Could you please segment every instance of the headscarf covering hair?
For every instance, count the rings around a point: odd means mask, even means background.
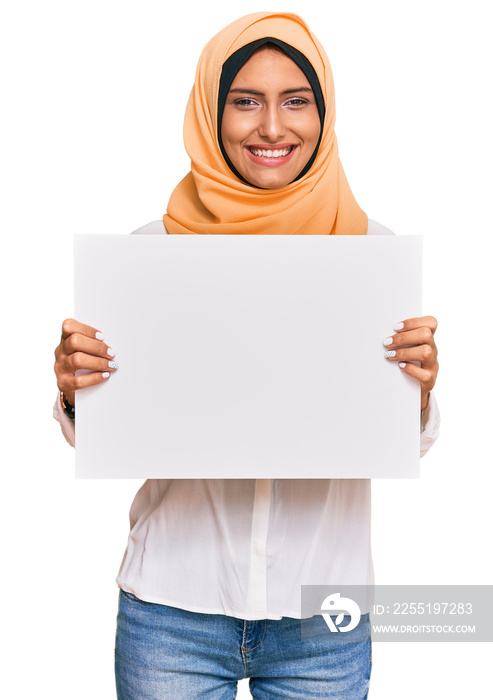
[[[302,19],[295,14],[275,13],[255,13],[237,20],[218,33],[205,47],[198,62],[195,81],[186,110],[184,128],[185,147],[191,159],[191,171],[172,192],[163,221],[170,234],[361,234],[367,234],[368,217],[358,205],[350,189],[339,159],[337,141],[334,130],[335,108],[333,77],[328,59],[323,48]],[[262,189],[246,182],[226,159],[220,136],[220,123],[227,93],[237,73],[258,47],[266,43],[275,43],[302,69],[314,91],[322,127],[319,144],[308,164],[293,182],[277,189]],[[322,95],[323,105],[317,95],[317,82]]]

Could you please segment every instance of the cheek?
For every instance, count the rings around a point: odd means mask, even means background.
[[[314,152],[319,141],[321,131],[320,130],[320,122],[318,118],[315,124],[312,119],[299,127],[299,133],[303,140],[305,145],[304,154],[304,164],[308,163]]]
[[[233,149],[237,150],[241,147],[241,143],[248,135],[251,131],[251,120],[248,120],[243,114],[237,114],[233,117],[228,117],[228,120],[223,120],[222,129],[222,138],[223,144],[226,150]]]
[[[320,133],[320,121],[317,114],[315,118],[311,114],[301,119],[296,127],[300,135],[307,144],[312,144],[315,146],[319,139]]]

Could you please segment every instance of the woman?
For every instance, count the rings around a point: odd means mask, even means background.
[[[234,698],[239,678],[249,677],[253,698],[319,697],[361,700],[367,697],[371,666],[371,643],[368,610],[354,630],[339,636],[322,633],[325,623],[320,615],[310,619],[314,636],[308,640],[300,635],[300,587],[304,584],[373,584],[370,545],[370,480],[317,479],[171,480],[147,480],[136,496],[130,512],[131,530],[118,581],[120,592],[116,653],[118,698]],[[173,192],[163,221],[150,224],[135,233],[206,234],[255,234],[384,235],[392,232],[370,220],[355,202],[340,163],[334,130],[335,108],[332,75],[324,50],[299,16],[260,12],[237,20],[211,40],[201,55],[185,118],[185,143],[192,162],[191,171]],[[54,409],[67,438],[73,443],[75,391],[108,380],[117,367],[100,331],[70,319],[64,322],[55,368],[61,394]],[[400,320],[393,336],[383,341],[385,356],[421,384],[422,455],[438,434],[438,415],[432,392],[438,369],[434,317]],[[89,374],[74,376],[78,369],[92,370]]]

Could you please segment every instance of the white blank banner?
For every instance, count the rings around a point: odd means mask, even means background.
[[[421,314],[422,236],[263,236],[75,235],[75,318],[102,330],[120,368],[105,383],[76,393],[76,477],[83,478],[412,478],[419,477],[420,386],[384,356],[383,338],[394,333],[392,324]]]

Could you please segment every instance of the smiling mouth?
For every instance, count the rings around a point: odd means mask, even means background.
[[[266,158],[273,159],[284,158],[288,156],[292,152],[295,147],[294,146],[290,146],[278,149],[263,149],[256,147],[250,147],[250,146],[246,148],[252,155],[258,158]]]
[[[253,164],[263,167],[279,167],[289,162],[294,156],[298,147],[297,145],[289,145],[276,148],[265,148],[258,146],[246,146],[246,153]]]

